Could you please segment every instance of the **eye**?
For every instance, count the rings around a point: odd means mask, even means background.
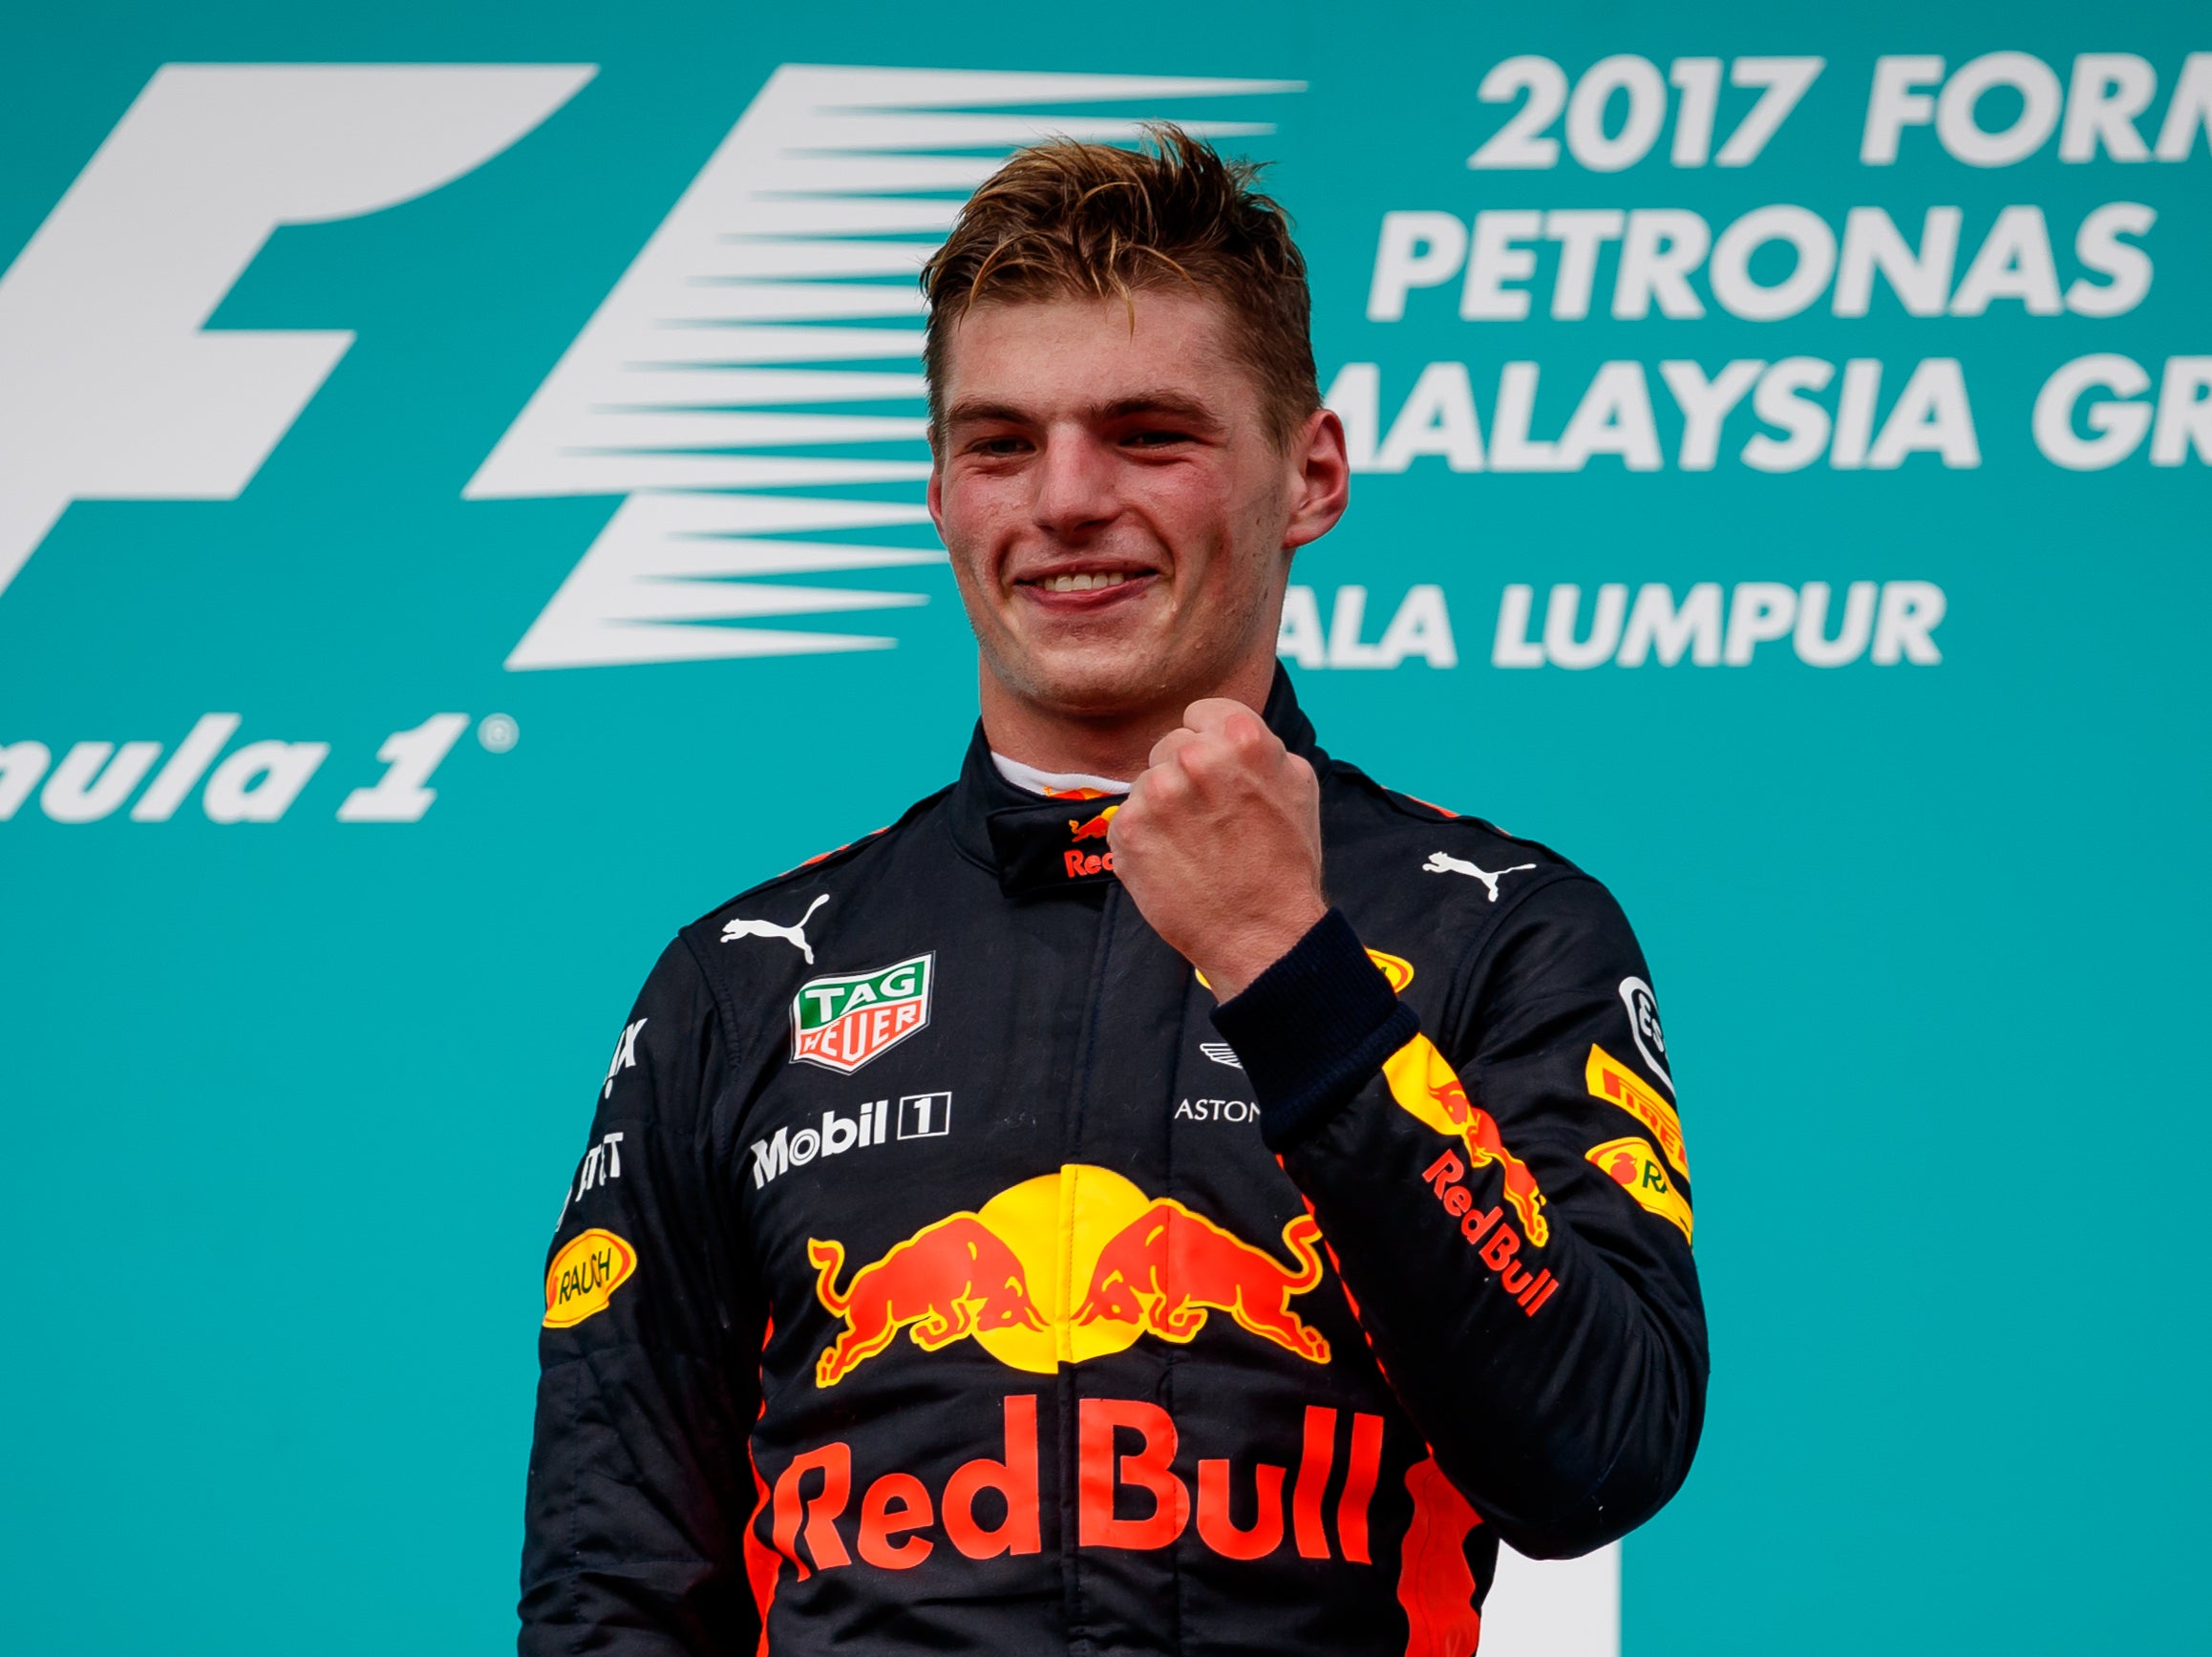
[[[977,438],[968,446],[970,453],[987,457],[1009,457],[1025,452],[1029,446],[1027,440],[1015,435],[1001,434]]]
[[[1191,441],[1190,433],[1171,428],[1150,428],[1132,433],[1124,440],[1129,446],[1140,448],[1159,448]]]

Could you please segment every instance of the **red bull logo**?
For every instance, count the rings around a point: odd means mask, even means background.
[[[976,1210],[941,1219],[856,1270],[840,1291],[845,1254],[841,1243],[809,1240],[809,1257],[818,1271],[817,1299],[844,1325],[817,1361],[817,1385],[833,1387],[861,1363],[886,1350],[902,1329],[925,1352],[969,1338],[1010,1368],[1037,1374],[1125,1349],[1146,1334],[1183,1344],[1195,1339],[1217,1312],[1243,1329],[1314,1364],[1329,1362],[1330,1344],[1289,1305],[1323,1279],[1319,1225],[1308,1214],[1292,1218],[1281,1232],[1288,1264],[1172,1199],[1152,1200],[1124,1177],[1099,1166],[1073,1164],[1005,1190]]]
[[[1046,1328],[1030,1299],[1022,1264],[975,1214],[963,1212],[935,1222],[856,1273],[842,1294],[833,1286],[845,1254],[840,1243],[809,1241],[809,1258],[819,1270],[818,1296],[824,1307],[846,1320],[846,1328],[817,1360],[818,1386],[832,1387],[858,1363],[883,1350],[904,1328],[915,1345],[930,1352],[986,1328]]]
[[[1078,1547],[1142,1551],[1169,1547],[1194,1526],[1201,1545],[1226,1559],[1254,1561],[1288,1547],[1303,1559],[1371,1564],[1370,1510],[1381,1470],[1385,1423],[1377,1413],[1341,1412],[1334,1407],[1306,1406],[1294,1466],[1221,1455],[1197,1459],[1195,1481],[1174,1470],[1183,1442],[1170,1412],[1151,1401],[1087,1397],[1078,1401],[1075,1536]],[[852,1445],[840,1439],[793,1456],[760,1496],[769,1525],[764,1585],[769,1593],[787,1561],[799,1580],[860,1563],[884,1570],[911,1570],[946,1545],[970,1561],[1036,1554],[1045,1547],[1048,1524],[1039,1498],[1040,1436],[1037,1396],[1007,1395],[989,1451],[954,1469],[937,1492],[904,1470],[883,1472],[854,1502],[857,1482]],[[984,1523],[977,1499],[988,1492],[994,1498],[982,1509],[998,1522]]]
[[[1497,1205],[1480,1212],[1473,1192],[1461,1180],[1469,1170],[1455,1152],[1445,1150],[1421,1175],[1449,1217],[1457,1221],[1466,1244],[1477,1249],[1494,1283],[1520,1305],[1524,1313],[1533,1318],[1560,1285],[1548,1269],[1533,1270],[1519,1259],[1522,1240]]]
[[[1072,839],[1079,845],[1063,853],[1063,860],[1067,873],[1071,878],[1113,872],[1115,856],[1111,850],[1086,853],[1078,843],[1088,840],[1107,841],[1111,821],[1120,808],[1118,804],[1106,807],[1088,819],[1068,818]]]
[[[1470,1167],[1497,1166],[1502,1174],[1504,1193],[1530,1243],[1538,1247],[1547,1244],[1549,1232],[1544,1195],[1528,1165],[1507,1147],[1493,1116],[1472,1102],[1451,1065],[1425,1035],[1417,1034],[1383,1064],[1385,1078],[1395,1102],[1436,1132],[1462,1141]]]
[[[1104,1319],[1140,1324],[1147,1331],[1180,1343],[1192,1341],[1215,1309],[1228,1313],[1240,1327],[1314,1363],[1329,1362],[1329,1342],[1289,1309],[1288,1300],[1319,1284],[1323,1268],[1315,1244],[1320,1236],[1319,1222],[1307,1214],[1293,1218],[1285,1227],[1282,1241],[1298,1264],[1293,1270],[1174,1200],[1162,1200],[1106,1244],[1094,1270],[1089,1293],[1074,1316],[1079,1326]]]
[[[1108,837],[1112,819],[1121,808],[1117,805],[1106,807],[1087,820],[1068,819],[1073,840],[1079,842],[1088,839],[1105,840]]]

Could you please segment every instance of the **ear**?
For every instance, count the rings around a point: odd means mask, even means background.
[[[941,541],[944,537],[943,496],[943,465],[936,434],[932,430],[929,439],[931,465],[925,491],[926,507]]]
[[[1348,508],[1350,469],[1346,438],[1339,415],[1325,408],[1309,415],[1288,444],[1286,459],[1291,475],[1290,513],[1282,542],[1287,551],[1314,542],[1334,527]]]

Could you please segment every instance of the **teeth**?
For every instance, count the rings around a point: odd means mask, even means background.
[[[1093,575],[1088,573],[1057,576],[1043,584],[1046,590],[1058,593],[1085,591],[1123,584],[1128,578],[1123,572],[1111,572]]]

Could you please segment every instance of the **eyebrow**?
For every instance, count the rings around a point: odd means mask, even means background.
[[[1106,403],[1095,404],[1085,411],[1088,419],[1106,422],[1147,414],[1165,415],[1209,431],[1221,430],[1222,420],[1202,403],[1176,391],[1159,390],[1142,392]],[[1033,423],[1033,416],[1010,404],[968,398],[953,404],[945,416],[946,426],[996,422],[1018,425]]]

